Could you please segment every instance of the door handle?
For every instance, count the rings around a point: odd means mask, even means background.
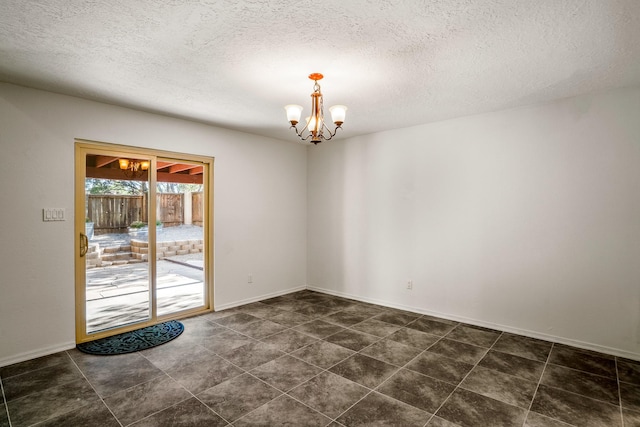
[[[88,238],[84,233],[80,233],[80,257],[84,257],[88,251],[89,247]]]

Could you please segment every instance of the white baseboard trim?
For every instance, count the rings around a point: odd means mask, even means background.
[[[311,286],[298,286],[298,287],[254,297],[221,305],[215,307],[215,312],[259,301],[300,291],[306,289],[322,293],[351,299],[362,302],[375,304],[383,306],[442,318],[497,330],[568,345],[575,347],[640,361],[640,354],[618,349],[547,334],[479,320],[432,311],[404,305],[391,303],[387,301],[364,297],[352,294]],[[64,343],[14,355],[0,359],[0,367],[2,367],[32,359],[75,348],[75,341]]]
[[[15,355],[0,359],[0,367],[2,367],[32,359],[75,348],[76,344],[74,341],[43,348]],[[223,310],[259,301],[266,299],[300,291],[308,288],[304,285],[285,290],[246,299],[216,306],[215,307],[215,311]]]
[[[58,345],[42,348],[35,350],[22,353],[1,359],[0,360],[0,367],[2,367],[22,362],[40,357],[45,356],[59,352],[72,349],[76,347],[75,341],[72,341]]]
[[[283,291],[279,291],[267,294],[229,303],[214,306],[214,311],[219,311],[232,308],[243,305],[264,300],[267,299],[292,293],[307,289],[305,285],[294,288],[291,288]]]
[[[405,305],[390,303],[386,301],[370,298],[355,295],[312,286],[307,286],[308,290],[351,299],[362,302],[370,303],[383,306],[432,316],[454,321],[461,322],[502,331],[539,339],[543,340],[607,354],[614,356],[640,361],[640,354],[631,352],[624,350],[557,336],[495,323],[482,321],[475,319],[427,310]]]

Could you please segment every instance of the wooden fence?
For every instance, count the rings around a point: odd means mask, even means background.
[[[94,223],[94,232],[98,234],[126,232],[127,227],[133,222],[138,221],[147,222],[146,195],[137,196],[115,195],[88,195],[87,202],[87,218]]]
[[[161,193],[156,196],[157,205],[157,219],[161,221],[165,226],[169,227],[182,224],[184,223],[184,194],[166,193]]]
[[[87,218],[94,223],[94,234],[125,233],[130,224],[137,221],[148,222],[147,204],[147,194],[135,196],[121,195],[87,195]],[[158,193],[156,203],[156,218],[168,227],[184,224],[184,194],[166,193]],[[203,217],[203,198],[202,193],[192,193],[192,224],[202,225]]]

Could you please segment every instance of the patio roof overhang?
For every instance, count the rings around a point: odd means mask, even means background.
[[[119,157],[115,157],[98,155],[87,155],[86,166],[86,177],[91,178],[141,181],[148,180],[148,171],[140,171],[138,175],[134,177],[127,174],[126,171],[120,169],[118,163]],[[203,184],[203,166],[195,164],[167,162],[157,161],[157,182],[164,182],[194,184]]]

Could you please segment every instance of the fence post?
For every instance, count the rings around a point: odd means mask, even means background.
[[[189,225],[193,224],[192,223],[192,193],[189,191],[185,191],[184,194],[184,204],[183,208],[184,218],[184,224]]]

